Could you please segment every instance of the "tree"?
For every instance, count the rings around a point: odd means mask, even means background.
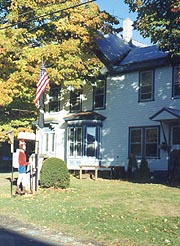
[[[4,130],[4,124],[12,126],[13,118],[19,122],[23,121],[23,117],[29,120],[30,124],[36,116],[37,112],[33,102],[35,96],[36,86],[39,75],[40,65],[43,57],[50,82],[50,83],[68,86],[70,85],[78,88],[82,86],[83,80],[91,75],[97,75],[102,65],[93,52],[93,41],[97,34],[97,31],[104,33],[115,31],[114,24],[118,24],[117,19],[104,12],[100,12],[98,6],[89,0],[84,4],[79,0],[35,0],[13,0],[9,1],[1,1],[0,4],[1,17],[0,22],[0,83],[1,87],[0,96],[0,108],[2,115],[7,117],[1,119],[1,126]]]
[[[134,24],[135,29],[139,30],[141,35],[145,38],[149,37],[153,43],[159,45],[160,48],[165,51],[169,51],[173,55],[180,55],[180,4],[179,0],[163,0],[165,1],[159,0],[125,0],[124,2],[128,4],[130,11],[137,13],[137,18]]]

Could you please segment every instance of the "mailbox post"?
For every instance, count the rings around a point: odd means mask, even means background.
[[[8,136],[11,146],[11,195],[12,197],[12,193],[13,181],[13,159],[14,145],[14,131],[12,130],[8,131],[6,133],[7,137]]]

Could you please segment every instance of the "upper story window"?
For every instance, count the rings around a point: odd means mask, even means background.
[[[139,101],[147,101],[152,100],[154,99],[153,90],[154,92],[153,87],[154,86],[153,79],[153,71],[151,70],[147,70],[149,71],[144,71],[140,72],[139,90]]]
[[[70,92],[70,112],[74,112],[81,111],[82,105],[81,97],[82,91],[83,90],[79,90],[75,89],[75,90]]]
[[[129,137],[129,145],[130,149],[129,150],[129,154],[134,154],[136,157],[141,158],[143,157],[148,158],[158,158],[159,156],[159,148],[158,150],[159,142],[159,127],[157,126],[155,127],[137,127],[130,128]]]
[[[174,67],[174,71],[173,82],[173,96],[176,97],[180,97],[180,66],[176,66],[178,67]]]
[[[54,85],[56,84],[50,86],[49,99],[49,112],[56,112],[60,111],[60,86],[58,85]]]
[[[94,88],[93,93],[94,105],[94,109],[103,109],[105,108],[106,90],[106,81],[103,77],[103,79],[98,79],[96,82],[96,86]]]

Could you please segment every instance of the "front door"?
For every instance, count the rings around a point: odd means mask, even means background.
[[[172,150],[172,152],[170,154],[169,172],[169,181],[172,182],[180,182],[180,150]]]

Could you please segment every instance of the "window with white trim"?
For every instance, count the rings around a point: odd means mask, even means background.
[[[159,143],[159,126],[155,126],[151,127],[150,126],[146,127],[135,127],[129,128],[129,155],[133,153],[136,157],[141,158],[143,157],[148,158],[159,158],[159,147],[158,149]]]
[[[153,70],[150,70],[146,71],[141,71],[139,77],[140,75],[139,88],[139,101],[146,101],[153,100],[154,98],[154,91],[153,87],[154,87],[153,79],[154,75],[153,74]]]
[[[68,138],[69,146],[69,156],[82,156],[82,127],[70,127],[69,130],[69,134]]]
[[[106,81],[103,77],[103,79],[100,79],[96,80],[96,86],[93,87],[93,91],[94,105],[94,109],[105,109],[106,93]]]
[[[54,85],[54,84],[50,86],[49,97],[49,112],[56,112],[60,111],[60,86],[58,85]]]
[[[84,125],[82,126],[69,126],[68,129],[68,156],[71,157],[75,157],[73,158],[85,156],[90,157],[94,157],[99,158],[100,146],[100,126],[90,126]]]
[[[175,68],[174,66],[174,70],[173,83],[173,97],[180,97],[180,66],[176,66]]]
[[[78,90],[74,89],[76,90],[70,92],[70,112],[76,112],[81,111],[82,105],[81,98],[82,90]]]

